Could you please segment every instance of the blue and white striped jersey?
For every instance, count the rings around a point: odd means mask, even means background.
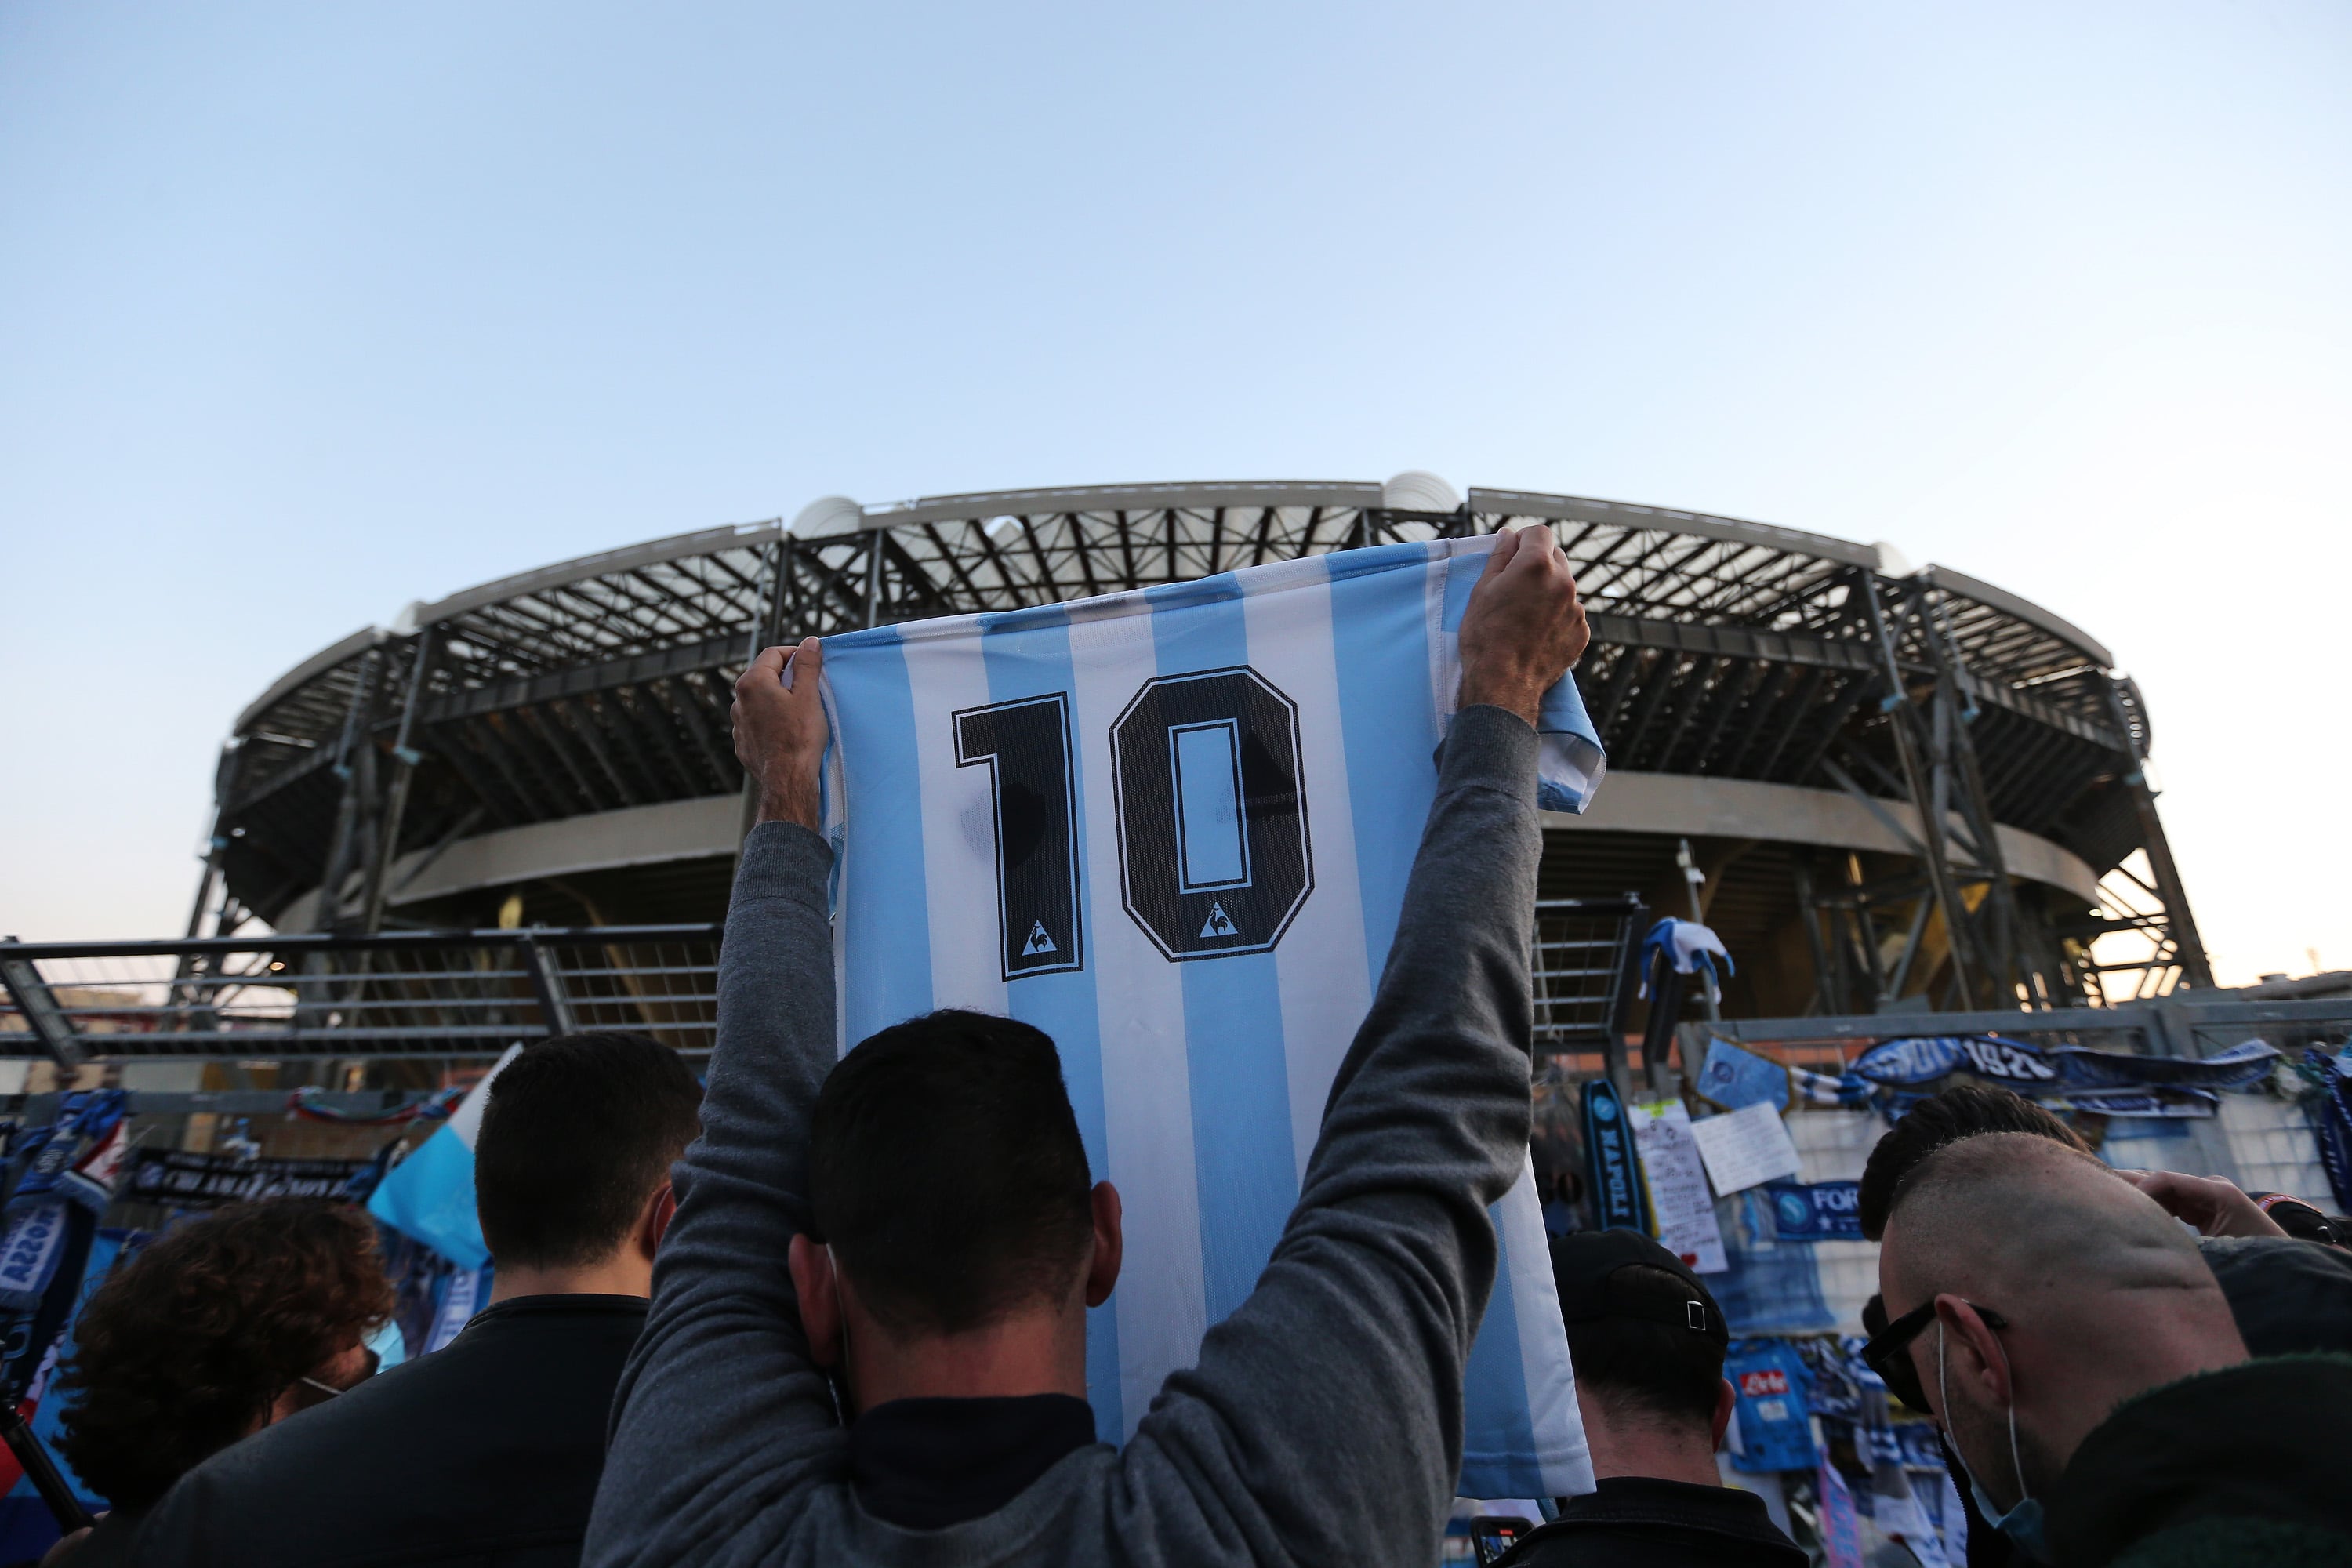
[[[1248,1296],[1295,1203],[1328,1090],[1383,965],[1435,781],[1433,759],[1459,687],[1454,634],[1493,542],[1492,536],[1353,550],[1061,605],[907,624],[828,638],[824,666],[836,741],[826,773],[827,832],[836,847],[836,945],[844,1047],[899,1019],[947,1005],[1019,1016],[1055,1037],[1094,1175],[1116,1182],[1125,1202],[1126,1259],[1118,1289],[1089,1319],[1088,1394],[1107,1441],[1130,1434],[1168,1373],[1192,1364],[1204,1331]],[[1590,1472],[1531,1171],[1494,1209],[1506,1261],[1470,1362],[1465,1495],[1555,1496],[1590,1489]],[[1543,804],[1580,811],[1602,773],[1602,752],[1570,679],[1545,700]]]

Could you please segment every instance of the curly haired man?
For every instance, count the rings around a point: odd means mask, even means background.
[[[370,1220],[350,1205],[312,1199],[281,1199],[235,1206],[172,1230],[116,1268],[93,1295],[79,1319],[76,1352],[59,1383],[68,1398],[60,1447],[78,1473],[113,1505],[96,1529],[68,1550],[72,1568],[98,1568],[128,1559],[145,1513],[184,1472],[238,1440],[343,1392],[373,1374],[376,1360],[362,1342],[393,1312],[393,1300]]]

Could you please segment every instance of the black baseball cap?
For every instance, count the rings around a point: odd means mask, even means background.
[[[1586,1231],[1549,1239],[1550,1255],[1564,1323],[1614,1318],[1653,1322],[1701,1333],[1720,1348],[1728,1346],[1727,1322],[1714,1298],[1682,1259],[1645,1235],[1631,1230]],[[1640,1264],[1674,1277],[1675,1285],[1620,1277],[1621,1269]]]

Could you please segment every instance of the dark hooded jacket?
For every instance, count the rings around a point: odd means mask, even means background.
[[[2310,1354],[2264,1357],[2160,1387],[2124,1403],[2087,1436],[2073,1457],[2047,1504],[2048,1538],[2055,1561],[2065,1568],[2187,1568],[2258,1563],[2274,1568],[2352,1564],[2352,1487],[2345,1478],[2346,1455],[2352,1454],[2352,1355]]]

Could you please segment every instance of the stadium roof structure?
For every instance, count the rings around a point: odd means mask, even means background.
[[[230,935],[250,923],[355,934],[405,926],[485,925],[501,900],[521,896],[530,918],[564,926],[717,919],[742,815],[727,718],[733,676],[762,645],[905,620],[1073,600],[1335,550],[1539,524],[1555,531],[1577,572],[1595,637],[1577,676],[1610,752],[1612,779],[1592,818],[1547,823],[1579,856],[1547,870],[1548,891],[1585,894],[1660,884],[1659,844],[1694,838],[1726,899],[1710,919],[1736,923],[1747,898],[1758,942],[1811,970],[1819,1011],[1864,1011],[1913,995],[1954,1005],[2096,1004],[2123,972],[2136,994],[2212,983],[2141,766],[2151,747],[2146,705],[2096,638],[2042,606],[1940,564],[1912,571],[1891,549],[1721,516],[1579,497],[1477,488],[1460,498],[1435,477],[1412,473],[1383,483],[1286,481],[1106,486],[942,496],[881,507],[826,497],[792,519],[704,530],[562,562],[425,603],[312,655],[239,714],[216,775],[217,820],[189,935]],[[2093,945],[2123,935],[2145,945],[2124,961],[2095,958]]]

